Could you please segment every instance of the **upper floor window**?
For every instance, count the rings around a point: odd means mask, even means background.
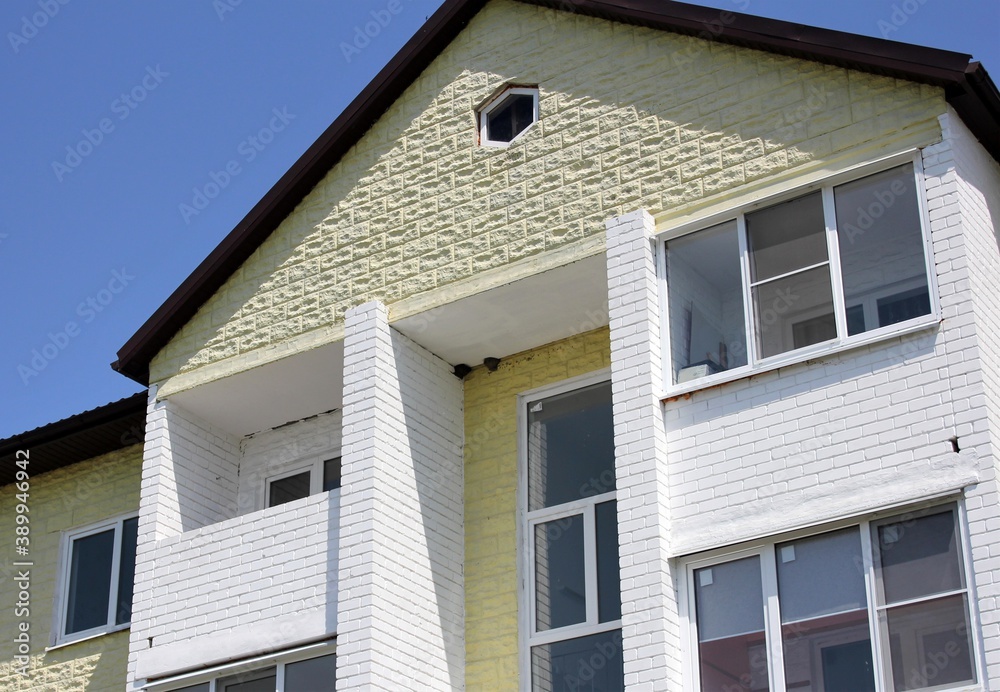
[[[713,226],[668,239],[665,244],[668,322],[672,384],[678,386],[697,380],[726,379],[721,373],[779,365],[821,351],[889,334],[930,321],[933,311],[930,271],[915,165],[907,164],[842,184],[828,185],[770,206],[746,209]]]
[[[738,690],[849,690],[853,692],[936,690],[974,684],[977,678],[965,557],[956,504],[920,510],[710,558],[689,561],[686,571],[687,605],[691,630],[692,672],[703,692]]]
[[[131,619],[137,537],[138,516],[131,516],[101,523],[67,533],[64,540],[60,625],[58,629],[57,643],[62,643],[127,627]]]
[[[526,632],[525,668],[530,671],[531,689],[537,692],[558,692],[582,689],[623,690],[621,606],[611,386],[606,382],[540,397],[522,399],[527,502],[524,533],[528,545],[526,610],[530,614]]]
[[[308,467],[301,467],[296,469],[268,479],[266,489],[266,507],[273,507],[306,497],[318,493],[341,488],[341,456],[329,459],[313,461]]]
[[[528,129],[539,118],[539,98],[538,89],[533,87],[512,87],[505,90],[482,109],[479,114],[480,126],[480,140],[483,145],[506,145],[513,141]]]

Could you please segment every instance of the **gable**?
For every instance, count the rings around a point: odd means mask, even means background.
[[[941,138],[936,118],[945,111],[944,90],[700,39],[501,0],[489,3],[175,336],[151,363],[151,380],[162,381],[183,373],[186,387],[341,338],[344,310],[374,298],[388,304],[394,318],[456,299],[507,282],[547,261],[568,262],[602,252],[605,219],[642,207],[657,215],[724,197],[736,189],[821,166],[825,161],[865,149],[920,147]],[[509,148],[477,147],[475,108],[505,83],[539,84],[541,121]]]

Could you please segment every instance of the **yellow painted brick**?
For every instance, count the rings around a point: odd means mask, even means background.
[[[604,328],[504,359],[495,373],[478,367],[465,379],[465,505],[466,687],[471,690],[516,690],[518,685],[517,495],[518,464],[517,449],[517,393],[604,368],[610,365],[609,331]]]
[[[31,658],[27,676],[21,676],[15,668],[12,637],[5,637],[0,649],[0,689],[9,690],[68,692],[124,689],[128,651],[128,630],[87,640],[48,652],[43,651],[50,642],[57,571],[59,566],[61,537],[64,532],[138,509],[141,477],[142,445],[130,447],[31,478],[29,500],[31,523],[31,612],[28,620],[31,639]],[[14,517],[16,487],[10,484],[0,490],[0,516]],[[15,584],[4,571],[0,576],[0,600],[10,605],[17,600]],[[6,632],[16,632],[20,620],[12,607],[0,609],[0,627]],[[13,531],[0,533],[0,554],[13,555]]]

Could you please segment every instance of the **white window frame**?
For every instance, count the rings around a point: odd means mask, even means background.
[[[531,690],[532,670],[531,651],[533,647],[622,629],[622,619],[602,623],[598,622],[597,565],[595,511],[598,504],[617,499],[617,490],[547,508],[528,511],[528,426],[527,405],[529,401],[555,396],[611,381],[611,369],[603,369],[598,371],[520,393],[517,398],[518,412],[518,515],[519,629],[519,646],[522,689]],[[537,632],[535,606],[534,525],[577,515],[584,515],[584,549],[587,614],[585,622]]]
[[[902,604],[886,605],[878,593],[871,540],[873,524],[897,516],[949,507],[954,510],[960,541],[960,557],[965,574],[965,589],[914,599],[916,603],[964,593],[967,599],[973,657],[972,665],[979,682],[972,684],[947,685],[923,689],[938,691],[984,691],[983,641],[975,602],[975,591],[965,505],[962,497],[951,496],[903,506],[896,506],[867,515],[823,524],[737,545],[713,550],[679,559],[678,600],[681,629],[683,669],[685,673],[684,690],[700,691],[699,647],[695,599],[695,570],[754,556],[760,557],[762,594],[765,610],[765,634],[770,690],[786,690],[781,635],[780,606],[774,607],[778,602],[775,546],[779,544],[852,527],[859,532],[864,566],[869,633],[873,649],[873,662],[876,691],[892,690],[890,673],[886,665],[889,654],[878,619],[880,612]]]
[[[119,581],[120,577],[121,542],[124,521],[139,517],[138,512],[131,512],[93,524],[63,532],[60,543],[60,565],[58,575],[56,595],[54,601],[55,621],[53,629],[54,635],[51,639],[52,645],[56,647],[115,632],[130,629],[131,622],[115,624]],[[64,631],[68,622],[69,592],[72,563],[72,549],[76,540],[108,531],[114,530],[114,536],[109,597],[108,614],[104,625],[68,634]]]
[[[485,106],[481,107],[478,113],[480,144],[484,146],[507,148],[532,129],[539,121],[540,116],[539,101],[539,87],[515,86],[510,86],[505,88],[488,102]],[[488,127],[488,115],[506,101],[512,95],[529,95],[533,97],[533,120],[526,128],[512,138],[509,142],[497,141],[490,138]]]
[[[343,457],[339,451],[335,453],[328,453],[295,462],[293,467],[265,478],[263,492],[263,509],[276,509],[270,506],[271,484],[276,481],[306,472],[310,472],[310,481],[308,497],[322,493],[324,465],[325,461]],[[339,493],[341,489],[337,488],[330,491]]]
[[[241,661],[219,665],[202,670],[186,673],[155,681],[148,682],[139,689],[151,692],[166,692],[200,684],[209,683],[209,692],[217,692],[217,683],[224,678],[244,671],[248,673],[273,666],[277,666],[276,679],[276,692],[284,692],[285,665],[337,653],[334,640],[311,644],[275,654],[269,654],[246,659]]]
[[[661,309],[662,363],[664,378],[662,398],[670,398],[823,356],[927,329],[940,323],[941,315],[921,154],[919,150],[912,150],[836,172],[803,186],[757,197],[751,202],[725,208],[692,222],[686,222],[656,235],[656,259]],[[869,330],[853,336],[847,336],[846,305],[843,290],[837,230],[830,223],[834,218],[834,188],[906,164],[913,165],[924,254],[924,268],[930,300],[931,313],[910,320]],[[748,213],[800,198],[821,190],[825,218],[828,259],[821,264],[829,264],[835,318],[839,337],[765,358],[757,356],[757,326],[754,318],[745,219]],[[666,245],[669,241],[725,223],[736,221],[740,248],[740,268],[744,307],[744,330],[748,364],[674,385],[667,277]]]

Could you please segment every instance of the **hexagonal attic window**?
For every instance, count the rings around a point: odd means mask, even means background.
[[[538,100],[539,96],[537,87],[512,87],[505,90],[480,110],[480,141],[482,145],[506,146],[528,130],[532,124],[538,120],[539,115]]]

